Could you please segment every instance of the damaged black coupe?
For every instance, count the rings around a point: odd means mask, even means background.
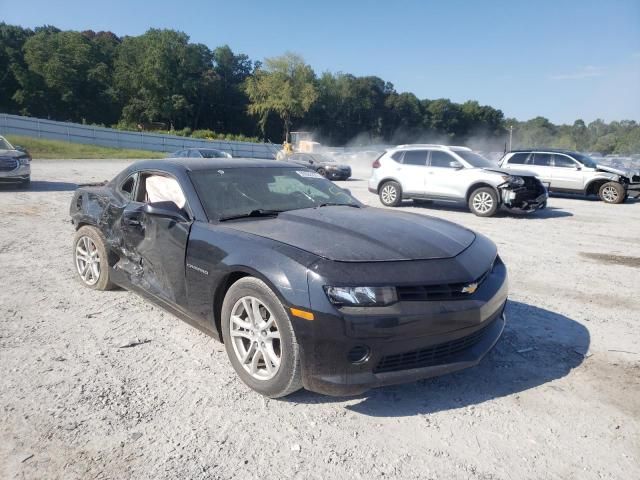
[[[84,286],[103,291],[117,285],[139,293],[222,342],[234,368],[244,383],[264,395],[278,398],[303,388],[331,395],[364,393],[369,388],[434,376],[476,365],[498,340],[505,325],[504,309],[507,297],[507,273],[494,244],[486,237],[449,222],[418,214],[367,207],[316,172],[287,163],[239,159],[174,159],[134,163],[105,185],[80,187],[72,199],[70,212],[76,232],[73,244],[73,263]]]

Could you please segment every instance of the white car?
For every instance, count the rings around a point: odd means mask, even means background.
[[[640,171],[627,168],[622,165],[614,167],[604,165],[595,161],[587,155],[572,151],[556,149],[524,149],[507,152],[499,164],[507,171],[514,169],[525,168],[536,174],[548,187],[550,192],[569,193],[587,195],[597,195],[606,203],[616,204],[624,202],[628,196],[640,196]]]
[[[494,163],[465,147],[423,144],[402,145],[389,149],[372,164],[373,170],[368,187],[370,192],[378,194],[381,201],[385,206],[398,206],[403,199],[424,200],[466,204],[473,213],[479,216],[491,216],[501,207],[511,210],[529,212],[546,207],[547,195],[546,189],[533,173],[522,170],[502,170]]]

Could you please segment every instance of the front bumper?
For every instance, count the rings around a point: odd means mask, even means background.
[[[626,190],[628,195],[636,197],[640,197],[640,183],[630,183],[626,185]]]
[[[548,193],[545,187],[541,185],[537,188],[514,188],[504,187],[500,189],[502,197],[502,205],[507,209],[511,211],[527,213],[545,208],[548,200]]]
[[[376,387],[409,382],[452,372],[477,365],[501,336],[506,320],[504,312],[508,289],[507,268],[501,262],[480,285],[474,294],[465,299],[420,301],[401,301],[391,306],[360,309],[353,307],[336,309],[333,315],[323,308],[315,308],[315,321],[300,321],[294,325],[302,353],[302,375],[304,387],[309,390],[329,395],[357,395]],[[411,278],[412,272],[405,268],[405,275]]]
[[[10,170],[4,170],[0,168],[0,183],[8,183],[23,182],[29,179],[31,174],[31,169],[29,164],[25,165],[19,164],[17,167]]]
[[[351,173],[352,174],[350,169],[347,170],[343,169],[327,169],[326,172],[326,177],[331,180],[345,180],[351,177]]]
[[[354,371],[337,366],[324,365],[326,370],[334,370],[321,374],[303,374],[304,388],[331,396],[358,395],[372,388],[405,383],[438,376],[476,366],[493,347],[501,336],[506,323],[506,315],[501,311],[482,328],[479,335],[474,336],[474,331],[458,332],[447,341],[433,344],[434,339],[403,339],[392,342],[369,342],[369,346],[375,353],[367,361],[371,366]],[[326,352],[333,361],[341,356],[344,358],[345,353],[326,345]],[[456,351],[448,355],[439,356],[431,353],[450,348]],[[472,338],[467,348],[457,350],[450,345],[464,345],[467,338]],[[416,361],[412,359],[431,356],[435,359],[431,362]],[[408,368],[401,368],[403,361],[412,366]],[[388,369],[389,364],[397,368]]]

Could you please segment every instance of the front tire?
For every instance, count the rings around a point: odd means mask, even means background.
[[[258,393],[271,398],[276,398],[288,395],[302,388],[300,350],[290,319],[283,305],[273,291],[262,281],[253,277],[244,277],[231,286],[224,299],[222,309],[222,331],[225,349],[235,371],[243,382]]]
[[[606,203],[615,204],[619,204],[624,202],[626,198],[626,193],[624,187],[620,183],[614,182],[607,182],[600,187],[599,191],[599,195],[600,199]]]
[[[80,280],[86,287],[97,290],[112,290],[115,286],[110,280],[108,254],[106,247],[106,241],[104,236],[100,230],[92,226],[83,226],[75,233],[73,244],[73,252],[74,264]]]
[[[318,168],[317,171],[317,173],[326,178],[327,177],[327,173],[325,169],[323,168]]]
[[[395,207],[401,203],[402,199],[402,190],[400,184],[394,181],[386,181],[380,188],[379,193],[379,197],[382,204],[386,206]]]
[[[482,217],[489,217],[495,214],[498,208],[498,199],[497,195],[493,189],[488,187],[482,187],[473,191],[470,196],[468,202],[469,209],[476,215]]]

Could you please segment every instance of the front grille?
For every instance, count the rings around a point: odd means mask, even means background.
[[[10,171],[16,169],[18,166],[18,161],[14,159],[0,159],[0,171]]]
[[[493,324],[495,319],[479,330],[467,336],[451,341],[443,343],[426,348],[398,354],[385,356],[381,359],[375,368],[373,373],[379,373],[392,372],[438,365],[447,363],[448,360],[455,355],[473,346],[479,342],[487,331]]]
[[[494,266],[501,263],[501,260],[497,257],[490,269],[485,272],[482,276],[472,282],[429,285],[425,285],[399,286],[396,288],[399,301],[427,301],[450,300],[468,298],[475,290],[471,291],[467,288],[474,284],[477,289],[481,284],[493,270]]]

